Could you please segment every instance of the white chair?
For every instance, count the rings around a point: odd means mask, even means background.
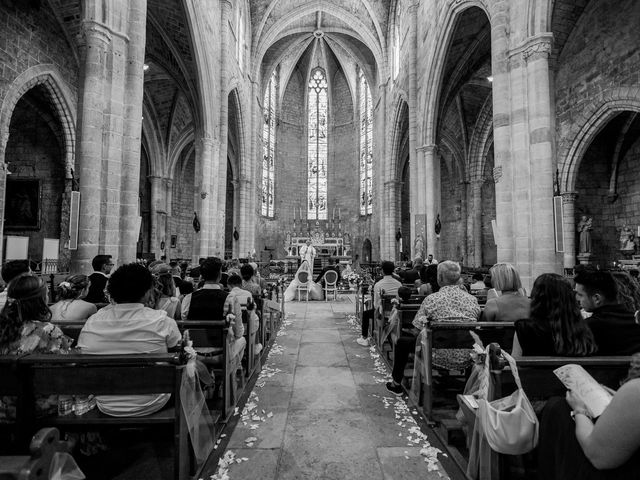
[[[337,300],[337,289],[338,273],[334,270],[329,270],[325,272],[323,277],[324,281],[324,287],[323,287],[325,295],[325,301],[327,301],[330,292],[332,292],[334,301]]]
[[[298,301],[301,301],[301,293],[305,293],[306,297],[306,301],[308,302],[309,296],[309,273],[305,271],[300,271],[296,274],[296,278],[299,283],[296,289]]]

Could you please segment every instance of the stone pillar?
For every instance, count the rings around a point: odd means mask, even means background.
[[[555,133],[553,124],[552,93],[550,86],[549,57],[553,35],[550,33],[530,38],[523,53],[526,65],[529,142],[529,177],[531,192],[531,220],[534,230],[530,233],[536,237],[531,246],[532,280],[542,273],[558,271],[555,248],[555,231],[553,211],[553,199],[554,163],[553,158]]]
[[[563,264],[564,268],[573,268],[576,263],[576,229],[575,208],[575,204],[577,197],[577,192],[573,191],[562,193],[563,217],[563,241],[564,247]]]
[[[471,182],[473,213],[473,228],[472,232],[473,254],[473,266],[478,267],[482,266],[483,259],[482,256],[482,189],[483,181],[477,179]]]
[[[426,145],[421,147],[424,157],[422,160],[423,165],[421,169],[422,174],[420,181],[423,191],[423,203],[425,215],[425,255],[433,254],[436,259],[440,256],[439,245],[439,240],[435,232],[435,225],[437,217],[441,210],[440,205],[441,201],[440,188],[440,159],[437,153],[438,145]]]
[[[424,162],[424,156],[422,151],[418,149],[417,137],[418,131],[417,107],[418,103],[417,72],[417,29],[419,1],[415,1],[407,7],[407,15],[409,19],[409,31],[408,35],[409,49],[409,88],[408,97],[409,113],[409,151],[410,173],[410,218],[411,238],[402,240],[410,242],[408,250],[413,258],[416,238],[422,233],[418,229],[424,228],[424,205],[422,193],[421,173]]]
[[[173,180],[170,178],[163,178],[163,185],[166,193],[165,200],[165,210],[168,216],[172,216],[172,208],[173,186]]]
[[[150,215],[150,239],[151,243],[149,251],[155,254],[158,260],[162,254],[160,247],[162,229],[159,224],[159,213],[164,210],[161,206],[164,195],[162,181],[161,177],[152,175],[148,177],[151,184]]]
[[[381,236],[383,243],[381,251],[381,259],[387,259],[392,261],[399,260],[399,256],[398,243],[395,237],[396,233],[400,227],[399,212],[400,205],[398,201],[400,188],[402,182],[398,180],[387,180],[384,184],[384,196],[383,194],[384,203],[381,209],[383,217]]]
[[[203,258],[210,255],[210,241],[209,234],[214,226],[211,215],[212,211],[211,207],[213,194],[212,193],[213,187],[212,166],[215,147],[215,141],[209,137],[202,137],[195,140],[195,161],[196,171],[194,185],[194,200],[195,212],[197,213],[201,229],[194,237],[194,248],[193,261],[196,265],[199,258]]]
[[[129,41],[126,49],[127,59],[125,66],[124,91],[125,98],[124,103],[122,162],[122,175],[120,196],[119,225],[120,250],[119,255],[120,263],[134,262],[136,258],[136,244],[139,232],[134,228],[138,225],[140,160],[141,150],[142,113],[144,73],[144,65],[146,38],[146,22],[147,0],[131,0],[125,3],[129,6]]]
[[[461,193],[460,216],[460,221],[461,227],[460,238],[462,239],[461,248],[461,254],[463,258],[463,265],[471,265],[468,256],[468,238],[469,234],[467,218],[468,214],[468,202],[467,189],[470,182],[464,181],[460,182]]]
[[[493,83],[492,83],[494,155],[494,179],[496,185],[497,261],[515,263],[514,218],[513,169],[512,160],[512,139],[510,122],[511,114],[509,44],[508,32],[510,28],[507,15],[499,15],[492,21],[491,44],[491,56]]]
[[[231,0],[220,0],[221,14],[221,40],[220,63],[220,137],[218,161],[216,170],[217,182],[217,203],[215,211],[215,227],[212,231],[212,245],[214,249],[214,254],[224,259],[225,241],[225,218],[227,175],[227,159],[229,110],[228,99],[229,74],[230,39],[229,20],[232,7]]]
[[[76,172],[79,179],[79,189],[81,197],[79,215],[78,248],[72,256],[72,271],[88,274],[92,272],[91,261],[95,255],[106,251],[101,247],[102,185],[103,151],[102,147],[103,135],[104,89],[108,81],[105,70],[109,53],[112,35],[109,29],[94,22],[83,22],[82,27],[82,35],[80,84],[77,131],[78,129],[77,164]]]

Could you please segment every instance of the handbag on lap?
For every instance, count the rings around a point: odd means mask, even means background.
[[[503,351],[502,355],[508,362],[516,384],[517,390],[507,397],[491,401],[482,398],[478,398],[478,410],[476,422],[481,429],[484,436],[492,449],[497,452],[512,455],[517,455],[529,452],[538,444],[538,420],[533,408],[522,387],[515,360],[507,353]],[[487,355],[487,363],[490,357]]]

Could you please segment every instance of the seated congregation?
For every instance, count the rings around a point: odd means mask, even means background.
[[[2,267],[2,276],[8,287],[0,295],[0,371],[4,377],[0,389],[0,455],[23,451],[39,427],[57,427],[62,436],[72,438],[77,447],[73,454],[89,478],[111,478],[119,473],[100,461],[103,450],[117,448],[124,438],[115,432],[121,427],[155,430],[161,428],[172,430],[174,434],[165,436],[173,444],[174,478],[184,478],[197,472],[212,451],[222,425],[227,422],[251,377],[258,374],[267,350],[262,347],[274,339],[280,316],[278,303],[270,300],[283,297],[270,285],[260,286],[261,280],[251,265],[244,264],[238,273],[226,274],[224,261],[214,257],[206,258],[187,275],[160,261],[147,266],[138,263],[124,264],[111,273],[113,265],[106,254],[94,258],[94,275],[69,275],[55,287],[55,300],[43,278],[31,272],[27,261],[9,261]],[[156,438],[144,433],[141,438]]]
[[[640,307],[640,285],[628,272],[578,268],[573,278],[547,272],[536,278],[529,293],[523,288],[518,272],[510,263],[498,263],[485,274],[463,271],[457,262],[443,261],[436,265],[424,265],[418,260],[405,270],[395,269],[392,262],[382,262],[380,279],[360,291],[362,334],[357,343],[364,346],[375,345],[392,370],[392,380],[385,385],[388,392],[399,397],[406,393],[444,443],[467,459],[467,475],[471,478],[609,479],[640,478],[640,414],[634,406],[640,399],[640,327],[636,320]],[[579,364],[600,383],[611,389],[612,397],[603,412],[597,415],[579,391],[567,389],[552,370],[567,364]],[[525,435],[486,413],[506,405],[498,416],[507,414],[515,406],[513,415],[527,414],[520,403],[509,403],[517,394],[519,385],[523,389],[524,403],[531,401],[535,427],[527,447],[519,451],[512,445],[502,449],[492,443],[496,437]],[[467,442],[459,441],[462,433],[466,434]]]

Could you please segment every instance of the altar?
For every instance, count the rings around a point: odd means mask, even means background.
[[[312,235],[311,237],[313,246],[315,247],[318,257],[330,256],[337,257],[350,256],[350,245],[346,245],[343,237],[326,237],[321,233],[316,236]],[[288,257],[299,257],[301,247],[306,244],[306,242],[309,237],[305,236],[298,236],[292,237],[288,241],[289,246],[288,251]]]

